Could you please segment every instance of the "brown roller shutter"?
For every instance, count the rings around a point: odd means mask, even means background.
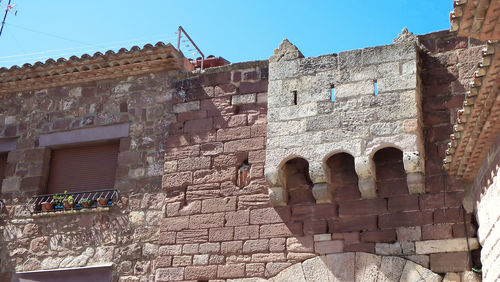
[[[47,194],[63,193],[66,189],[69,192],[89,191],[93,190],[112,189],[114,185],[115,176],[119,147],[118,143],[109,144],[52,150],[52,154],[49,180]]]
[[[4,177],[5,179],[5,174],[7,163],[7,158],[8,154],[6,153],[2,154],[0,154],[0,187],[1,187]]]

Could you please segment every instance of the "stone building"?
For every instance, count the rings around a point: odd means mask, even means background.
[[[0,280],[75,281],[287,281],[478,281],[482,278],[470,269],[481,269],[484,281],[497,281],[500,271],[495,262],[499,253],[498,211],[494,207],[498,195],[497,170],[500,127],[496,125],[498,56],[496,39],[496,1],[456,1],[451,30],[416,36],[404,30],[392,44],[308,58],[286,39],[268,60],[230,64],[197,72],[175,47],[163,44],[96,54],[0,70],[0,161],[1,195]]]

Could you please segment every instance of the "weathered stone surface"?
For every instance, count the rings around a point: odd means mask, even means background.
[[[437,274],[436,274],[429,270],[415,263],[408,261],[407,261],[404,267],[403,272],[401,276],[400,281],[433,281],[438,282],[442,281],[442,278]]]
[[[406,263],[406,260],[398,257],[382,257],[380,268],[378,274],[377,281],[381,281],[379,282],[385,281],[389,282],[390,281],[399,281],[403,271],[403,269]]]
[[[472,250],[479,248],[479,244],[477,238],[469,238],[468,245],[465,238],[456,238],[454,239],[432,240],[415,242],[416,252],[418,254],[428,254],[437,253],[452,252],[467,251],[468,247]]]
[[[327,266],[325,257],[317,257],[306,260],[302,263],[302,267],[303,271],[306,281],[333,281],[333,276],[331,272]]]
[[[183,280],[184,278],[184,269],[182,268],[160,268],[156,270],[155,281],[174,281]]]
[[[304,282],[309,281],[305,279],[303,268],[301,264],[295,264],[291,266],[280,272],[276,276],[269,280],[272,281],[277,281],[275,282],[282,281],[291,281]]]
[[[328,268],[331,272],[332,281],[341,282],[354,281],[355,277],[355,267],[356,263],[355,258],[356,257],[355,253],[341,253],[339,254],[331,254],[326,256],[326,264]]]
[[[378,273],[380,266],[381,262],[381,258],[382,257],[366,253],[356,253],[356,259],[355,257],[356,262],[355,273],[355,281],[376,281],[379,274]],[[405,281],[412,281],[410,280],[402,280]]]

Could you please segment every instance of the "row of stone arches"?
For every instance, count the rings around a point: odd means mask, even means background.
[[[363,181],[356,170],[355,159],[351,154],[344,152],[340,152],[330,156],[324,163],[324,167],[327,178],[326,191],[314,191],[314,185],[309,175],[309,164],[306,159],[299,157],[292,158],[284,163],[280,169],[280,176],[283,187],[287,190],[288,204],[312,203],[317,202],[319,196],[314,194],[323,193],[327,193],[326,197],[341,199],[358,199],[362,197],[362,189],[358,186],[362,185]],[[397,148],[391,147],[387,147],[377,151],[373,156],[373,161],[375,173],[374,179],[377,192],[380,196],[384,196],[390,193],[396,189],[408,193],[407,176],[404,166],[403,159],[403,152]]]

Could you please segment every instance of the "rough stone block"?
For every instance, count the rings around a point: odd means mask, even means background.
[[[314,197],[316,201],[316,203],[331,203],[333,199],[333,196],[331,192],[328,188],[328,184],[326,183],[315,183],[312,189],[312,192]]]
[[[317,253],[322,254],[326,254],[339,253],[343,251],[344,246],[344,242],[339,240],[334,240],[336,241],[325,241],[315,242],[314,247],[314,251]]]
[[[398,257],[382,257],[377,279],[376,281],[385,282],[399,281],[406,263],[406,260]]]
[[[417,226],[415,227],[400,227],[396,229],[397,237],[398,241],[402,242],[409,241],[418,241],[422,240],[422,234],[421,227]]]
[[[314,244],[313,237],[311,236],[306,236],[302,237],[291,237],[286,239],[286,244],[288,252],[313,252],[314,250]]]
[[[418,254],[428,254],[450,252],[455,252],[466,251],[470,246],[470,251],[479,248],[479,243],[477,238],[469,238],[468,245],[465,238],[456,238],[454,239],[432,240],[415,242],[416,252]]]
[[[304,271],[302,265],[298,263],[291,266],[280,272],[274,277],[273,276],[272,281],[288,281],[305,282],[307,281],[304,276]]]
[[[241,263],[243,264],[234,264],[220,265],[218,266],[217,275],[218,278],[228,278],[245,277],[245,264]]]
[[[215,265],[210,265],[206,266],[187,266],[185,269],[185,279],[196,280],[206,280],[215,279],[217,276],[217,266]]]
[[[385,243],[376,243],[375,246],[376,254],[383,255],[400,255],[403,253],[402,250],[401,244],[398,242],[396,242],[391,244]]]
[[[163,281],[161,282],[174,281],[183,280],[184,278],[184,268],[173,267],[171,268],[160,268],[156,270],[155,281]]]
[[[194,215],[189,217],[189,227],[192,228],[205,228],[222,227],[224,223],[224,214],[222,213],[216,213],[212,214]]]
[[[380,267],[381,261],[381,257],[376,255],[365,253],[356,253],[356,257],[355,259],[356,263],[355,270],[355,281],[376,281],[378,276],[378,271]],[[410,280],[403,280],[406,281],[412,281]]]
[[[192,102],[187,102],[173,105],[173,112],[176,113],[181,113],[191,111],[199,110],[200,108],[200,101],[190,101]]]
[[[401,276],[400,281],[424,281],[435,282],[439,282],[443,279],[438,274],[434,273],[430,270],[410,261],[407,261],[403,270],[403,272]]]
[[[254,93],[249,93],[251,94],[233,95],[231,98],[231,104],[234,105],[238,105],[255,103],[256,101],[256,94]]]
[[[455,272],[461,272],[470,269],[469,257],[467,252],[451,252],[449,253],[439,253],[430,255],[430,266],[431,270],[438,273]]]

